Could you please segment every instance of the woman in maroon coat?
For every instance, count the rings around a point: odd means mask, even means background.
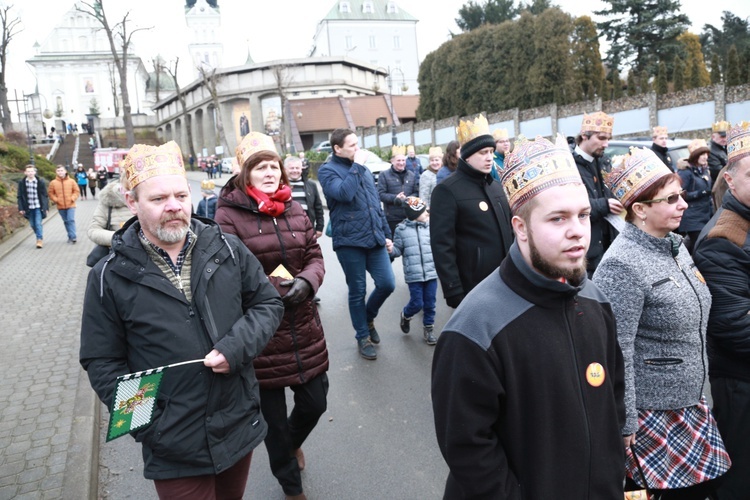
[[[299,471],[305,467],[301,446],[326,409],[328,356],[324,334],[314,297],[324,277],[324,262],[314,229],[302,207],[291,199],[291,190],[271,137],[258,133],[247,134],[237,149],[237,158],[242,170],[227,183],[220,193],[215,219],[225,232],[237,235],[260,261],[269,279],[281,296],[286,308],[282,323],[262,353],[253,363],[260,384],[261,410],[269,427],[265,441],[272,470],[288,498],[305,499]],[[285,387],[294,391],[294,407],[287,418]]]

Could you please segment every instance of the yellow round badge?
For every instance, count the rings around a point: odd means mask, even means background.
[[[601,364],[594,362],[589,365],[586,370],[586,377],[587,381],[591,386],[595,387],[599,387],[604,383],[606,376],[603,366]]]
[[[488,205],[485,201],[481,201],[479,204],[479,208],[483,211],[487,211],[489,209]]]

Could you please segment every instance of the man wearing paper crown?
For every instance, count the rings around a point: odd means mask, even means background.
[[[728,163],[727,144],[727,132],[731,126],[729,122],[725,121],[720,121],[712,124],[712,130],[711,139],[709,143],[709,154],[708,161],[709,169],[711,174],[712,182],[715,186],[720,170]]]
[[[406,170],[414,173],[416,181],[417,188],[419,188],[420,177],[423,171],[423,167],[420,160],[416,155],[415,147],[412,145],[408,145],[406,148]]]
[[[623,444],[620,428],[624,422],[622,357],[617,341],[612,310],[603,295],[587,277],[585,259],[590,236],[589,215],[591,208],[586,190],[564,137],[558,135],[555,144],[539,136],[534,142],[521,139],[506,157],[501,181],[513,214],[512,223],[516,238],[501,266],[470,292],[443,329],[434,354],[432,372],[432,397],[437,439],[450,470],[443,498],[606,499],[623,498]]]
[[[432,194],[430,208],[430,225],[431,243],[438,275],[446,302],[451,307],[457,307],[468,292],[500,265],[513,240],[508,202],[501,186],[491,177],[495,141],[489,130],[488,122],[482,114],[473,121],[461,121],[457,131],[460,144],[460,156],[455,173],[437,185]]]
[[[576,138],[576,146],[573,155],[583,181],[589,195],[591,206],[590,220],[591,224],[591,240],[587,256],[587,262],[589,277],[592,275],[604,253],[617,236],[616,230],[607,222],[606,217],[610,214],[619,215],[623,210],[623,206],[612,194],[603,182],[603,174],[610,170],[610,159],[603,154],[612,136],[614,118],[602,112],[597,112],[590,115],[584,114],[580,133]]]
[[[732,468],[727,472],[718,488],[716,498],[746,498],[750,489],[750,437],[750,327],[750,206],[750,122],[740,122],[728,131],[727,141],[728,162],[723,176],[729,187],[723,198],[721,207],[703,230],[694,250],[694,260],[707,283],[713,299],[707,330],[709,378],[714,405],[713,411],[720,432],[732,461]]]
[[[391,168],[380,173],[377,182],[377,190],[385,212],[387,221],[392,234],[394,233],[396,226],[406,218],[404,207],[409,196],[417,196],[419,192],[418,181],[416,175],[413,171],[406,168],[405,146],[392,146]]]
[[[168,369],[163,375],[152,422],[130,432],[143,445],[144,476],[154,481],[159,498],[241,498],[245,487],[253,449],[263,441],[267,427],[260,413],[258,387],[252,362],[275,332],[285,311],[279,295],[267,279],[259,262],[234,235],[224,235],[216,223],[191,218],[191,197],[179,147],[173,141],[158,147],[134,144],[124,161],[125,201],[135,216],[112,237],[112,253],[90,271],[84,302],[81,335],[80,361],[101,401],[110,406],[115,396],[116,376],[203,357],[203,362]]]
[[[670,170],[675,171],[677,166],[673,164],[671,157],[668,152],[667,142],[668,140],[668,129],[664,126],[655,126],[652,131],[652,144],[651,149],[657,156]]]

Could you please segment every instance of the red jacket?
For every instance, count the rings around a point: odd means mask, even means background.
[[[274,218],[258,211],[256,202],[229,182],[221,191],[216,211],[215,220],[226,233],[237,235],[262,264],[266,275],[270,275],[281,263],[294,278],[303,279],[311,285],[312,291],[304,301],[296,306],[287,306],[282,322],[275,334],[261,354],[253,363],[261,389],[272,389],[302,384],[327,371],[329,363],[323,328],[313,299],[325,275],[323,256],[312,226],[302,207],[296,202],[288,202],[284,214]],[[283,278],[268,276],[282,298],[290,288],[279,286]]]

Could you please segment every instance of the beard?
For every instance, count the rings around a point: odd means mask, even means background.
[[[186,236],[189,225],[189,219],[182,212],[174,214],[166,215],[161,218],[158,224],[148,225],[147,230],[156,237],[159,241],[170,244],[177,243],[183,240]],[[167,224],[174,220],[179,220],[184,223],[180,226],[175,228],[167,227]]]
[[[566,281],[576,285],[580,284],[587,275],[587,262],[584,257],[580,265],[573,268],[565,268],[554,265],[543,257],[540,253],[534,241],[532,232],[529,230],[529,244],[532,266],[542,274],[553,279],[564,278]]]

